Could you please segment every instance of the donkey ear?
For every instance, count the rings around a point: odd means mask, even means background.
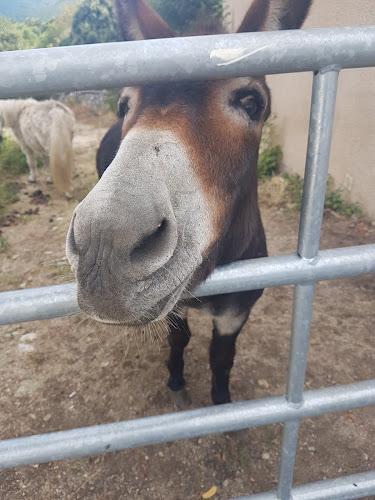
[[[300,28],[308,13],[313,0],[254,0],[246,14],[237,32],[271,31],[295,29]]]
[[[164,38],[169,38],[175,36],[172,30],[168,25],[154,10],[150,8],[144,0],[115,0],[118,27],[121,39],[125,41],[136,40]]]

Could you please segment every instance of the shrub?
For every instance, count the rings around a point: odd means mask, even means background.
[[[260,146],[260,150],[258,158],[258,179],[262,180],[271,178],[271,177],[279,172],[280,163],[282,159],[282,150],[280,144],[274,144],[275,126],[276,115],[271,115],[271,116],[264,125],[262,135]]]
[[[26,159],[19,146],[18,143],[10,139],[7,135],[3,135],[3,140],[0,144],[0,173],[8,173],[14,175],[19,175],[28,172],[28,168],[27,164]]]
[[[329,174],[327,181],[327,188],[325,198],[324,207],[328,208],[341,215],[350,216],[355,215],[359,217],[362,213],[362,210],[358,203],[359,202],[350,203],[343,200],[341,190],[332,188],[333,181],[331,176]],[[297,210],[301,210],[304,180],[297,174],[283,174],[283,178],[287,181],[288,188],[292,201],[295,205]]]
[[[5,210],[8,204],[10,204],[16,202],[18,198],[17,199],[17,194],[19,190],[19,185],[16,183],[8,183],[2,182],[4,183],[0,183],[0,214],[2,214]]]
[[[8,241],[6,237],[1,234],[1,230],[0,233],[0,255],[1,253],[5,253],[8,251],[9,247],[10,246]]]
[[[362,210],[358,203],[359,202],[351,203],[345,202],[342,198],[342,192],[340,189],[336,189],[326,193],[325,202],[325,207],[330,209],[342,215],[352,216],[353,215],[359,216],[362,214]]]
[[[287,182],[288,189],[290,193],[292,203],[294,203],[296,207],[296,211],[301,209],[303,189],[304,180],[297,174],[290,174],[284,173],[283,177]]]

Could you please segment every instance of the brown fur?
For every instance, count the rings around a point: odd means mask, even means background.
[[[215,232],[219,235],[215,242],[215,247],[222,245],[225,249],[226,259],[219,259],[229,261],[241,258],[246,248],[255,238],[260,224],[256,217],[257,209],[257,177],[256,173],[257,155],[263,121],[268,117],[270,104],[269,90],[262,78],[252,79],[256,85],[264,89],[264,93],[267,97],[267,103],[261,122],[251,130],[243,123],[226,117],[216,102],[220,99],[220,89],[229,82],[201,82],[196,85],[195,99],[199,102],[199,112],[186,102],[173,102],[166,107],[156,106],[141,108],[141,94],[137,103],[137,110],[130,122],[124,122],[123,137],[131,128],[152,129],[157,128],[172,131],[178,138],[188,152],[206,197],[210,199],[210,206],[215,215]],[[230,126],[225,128],[221,127],[224,122],[229,122]],[[207,254],[212,254],[212,249],[207,249]]]
[[[247,12],[237,32],[248,32],[263,31],[267,29],[278,30],[287,30],[300,28],[307,15],[312,2],[311,0],[255,0]],[[272,19],[273,11],[280,9],[281,15],[279,18]]]
[[[247,32],[253,32],[261,30],[261,29],[265,22],[269,9],[269,0],[261,0],[259,1],[255,1],[248,10],[240,26],[237,31],[238,33]]]
[[[229,375],[234,359],[236,338],[247,319],[251,309],[263,292],[258,290],[186,300],[182,298],[183,290],[194,290],[216,267],[237,260],[267,256],[266,242],[257,201],[257,159],[262,127],[270,112],[270,94],[264,78],[247,76],[230,80],[203,82],[158,83],[141,86],[135,98],[130,98],[122,132],[124,140],[106,175],[76,210],[68,237],[68,249],[71,263],[77,267],[78,301],[85,312],[102,321],[141,325],[167,316],[172,322],[169,338],[171,353],[168,364],[170,374],[168,385],[176,394],[184,390],[185,383],[183,372],[183,351],[190,338],[188,322],[183,318],[174,318],[176,311],[190,307],[204,308],[212,317],[213,337],[210,349],[210,362],[212,373],[212,400],[216,405],[230,402]],[[310,0],[255,0],[240,27],[240,31],[299,27],[309,7]],[[116,0],[119,10],[119,20],[124,37],[142,38],[163,37],[167,32],[165,23],[147,7],[143,0]]]
[[[205,254],[210,257],[210,265],[205,263],[197,275],[207,276],[217,264],[221,264],[242,258],[265,255],[265,248],[257,243],[257,234],[260,242],[264,236],[257,204],[257,159],[262,127],[270,112],[270,93],[263,77],[252,80],[257,88],[261,88],[266,98],[266,106],[256,126],[249,128],[224,115],[217,103],[220,98],[220,90],[228,82],[194,82],[186,91],[181,84],[179,95],[176,90],[177,84],[163,84],[163,93],[160,85],[148,86],[146,93],[151,101],[155,100],[154,106],[146,102],[141,88],[136,111],[131,119],[124,124],[123,137],[133,128],[170,130],[177,136],[187,150],[206,197],[214,214],[215,231],[218,236]],[[272,29],[292,29],[299,28],[308,12],[312,0],[255,0],[248,10],[237,32],[249,32],[262,30],[271,25]],[[119,21],[125,37],[132,36],[128,27],[137,23],[137,29],[143,33],[144,38],[168,37],[165,22],[147,6],[143,0],[116,1],[119,9]],[[193,35],[208,34],[223,32],[215,23],[204,23],[195,25]],[[127,4],[127,21],[120,15]],[[223,122],[231,125],[223,128]],[[176,92],[176,101],[171,98]]]
[[[170,38],[174,36],[174,33],[164,20],[142,0],[130,0],[126,2],[119,0],[115,0],[116,9],[120,39],[125,40],[151,39],[158,38]]]

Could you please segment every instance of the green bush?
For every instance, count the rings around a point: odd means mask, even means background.
[[[341,190],[332,188],[333,181],[331,176],[329,174],[327,181],[327,187],[325,197],[324,207],[328,208],[341,215],[350,216],[355,215],[359,217],[362,213],[362,209],[357,202],[349,203],[343,200]],[[298,211],[301,209],[304,180],[297,174],[283,174],[283,178],[287,181],[288,188],[292,201],[295,205]]]
[[[297,174],[290,174],[284,173],[283,177],[287,182],[288,189],[291,197],[292,203],[295,204],[297,210],[299,211],[301,209],[302,199],[304,180]]]
[[[8,241],[6,237],[1,234],[1,230],[0,233],[0,255],[1,253],[5,253],[8,251],[9,247],[10,246]]]
[[[116,17],[112,5],[111,0],[83,0],[74,14],[72,20],[70,36],[61,41],[60,45],[74,45],[113,42],[118,40],[117,34]]]
[[[263,180],[268,179],[279,172],[280,163],[282,159],[282,150],[280,144],[274,144],[275,126],[276,115],[272,115],[265,124],[263,128],[258,159],[258,179]]]
[[[276,145],[270,147],[263,150],[259,153],[258,162],[258,178],[262,180],[271,178],[274,175],[278,173],[279,169],[279,165],[282,158],[282,151],[280,145]]]
[[[353,215],[359,216],[362,214],[362,210],[358,203],[359,202],[351,203],[345,202],[342,198],[342,192],[340,189],[336,189],[326,193],[325,200],[325,207],[330,209],[342,215],[352,216]]]
[[[119,93],[117,90],[111,89],[107,91],[106,97],[106,101],[108,106],[110,110],[117,114],[118,109],[118,105]]]
[[[28,172],[28,168],[27,164],[26,159],[19,146],[18,143],[10,139],[5,133],[3,136],[3,140],[0,144],[0,174],[8,173],[14,175],[19,175]]]
[[[16,183],[8,183],[2,182],[0,185],[0,215],[5,212],[6,206],[17,201],[17,194],[19,190],[19,185]]]

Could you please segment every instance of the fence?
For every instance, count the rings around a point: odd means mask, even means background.
[[[277,491],[243,497],[242,500],[335,499],[339,500],[359,498],[375,493],[375,471],[300,486],[292,488],[300,418],[375,404],[375,380],[303,392],[308,343],[315,281],[375,273],[375,244],[329,250],[319,252],[319,240],[322,217],[338,76],[341,69],[375,66],[375,27],[363,27],[268,33],[225,35],[32,50],[0,53],[0,98],[40,93],[117,87],[169,80],[215,79],[248,75],[314,71],[304,190],[297,253],[293,255],[239,262],[216,270],[210,279],[197,289],[197,295],[211,295],[295,283],[292,327],[286,395],[90,427],[0,441],[0,467],[9,467],[110,451],[280,422],[284,422],[278,486]],[[43,288],[0,293],[0,324],[50,318],[78,313],[74,283]]]

